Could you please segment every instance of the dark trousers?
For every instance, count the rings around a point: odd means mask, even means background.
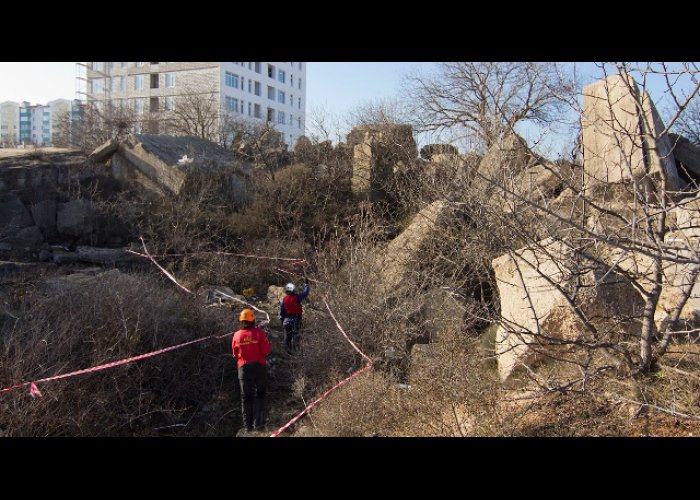
[[[283,324],[285,332],[285,344],[288,352],[293,354],[297,350],[299,342],[299,332],[301,325],[301,315],[290,315],[284,318]]]
[[[257,362],[248,362],[238,369],[238,374],[241,390],[242,410],[243,422],[246,430],[261,429],[264,424],[264,399],[266,391],[267,379],[267,373],[266,366]]]

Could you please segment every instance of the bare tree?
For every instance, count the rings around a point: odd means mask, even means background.
[[[221,138],[222,126],[222,109],[218,94],[215,89],[203,90],[185,87],[182,93],[175,98],[173,110],[168,112],[167,124],[165,129],[170,133],[194,136],[214,142],[218,142]]]
[[[562,108],[561,96],[571,93],[570,83],[561,75],[559,67],[553,63],[501,62],[448,62],[439,64],[436,73],[428,75],[415,74],[407,77],[406,86],[421,131],[458,131],[474,135],[486,149],[500,139],[505,131],[512,130],[519,122],[530,121],[549,124],[558,119]]]
[[[679,134],[686,137],[694,144],[700,146],[700,99],[695,98],[689,103],[685,112],[678,119],[675,127],[674,128]]]
[[[132,130],[137,121],[138,117],[133,108],[127,105],[115,105],[110,102],[105,103],[97,101],[84,104],[75,115],[69,111],[61,114],[57,119],[58,123],[57,132],[54,142],[57,146],[69,146],[76,147],[86,152],[91,152],[98,146],[110,139],[119,137]]]

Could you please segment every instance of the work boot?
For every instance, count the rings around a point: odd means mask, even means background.
[[[262,429],[265,423],[264,410],[264,399],[260,398],[256,398],[254,401],[253,412],[254,416],[253,425],[254,429],[258,430]]]
[[[245,428],[249,430],[253,430],[254,415],[255,417],[254,410],[254,405],[252,401],[246,401],[242,403],[242,409],[243,423]]]

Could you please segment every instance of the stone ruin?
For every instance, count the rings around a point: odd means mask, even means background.
[[[412,132],[412,128],[408,125],[364,125],[353,129],[347,137],[347,144],[353,148],[352,161],[352,175],[351,186],[353,194],[357,199],[375,202],[386,198],[388,181],[400,170],[411,167],[418,154],[417,147]]]
[[[161,195],[177,195],[183,190],[190,175],[197,172],[214,171],[219,168],[228,166],[233,168],[230,183],[236,199],[241,200],[241,204],[248,203],[250,196],[250,166],[238,160],[236,155],[209,141],[189,136],[178,136],[139,134],[132,134],[121,140],[112,139],[96,149],[90,156],[90,160],[106,164],[114,178],[124,184],[135,184],[148,191]]]
[[[585,87],[582,120],[583,167],[580,188],[602,211],[584,219],[587,227],[602,234],[630,234],[646,215],[634,198],[646,187],[656,188],[665,177],[667,193],[678,204],[668,216],[673,231],[666,236],[668,245],[678,243],[679,255],[698,247],[697,214],[700,207],[697,198],[683,200],[683,191],[700,173],[700,151],[684,138],[671,134],[657,137],[665,127],[649,95],[640,91],[630,76],[615,75]],[[558,241],[545,240],[495,259],[492,263],[500,294],[502,323],[497,334],[496,350],[500,377],[505,381],[519,365],[532,365],[545,352],[586,335],[580,320],[557,286],[569,291],[576,287],[583,287],[576,297],[577,305],[587,317],[598,318],[597,328],[616,325],[619,331],[638,336],[639,326],[631,317],[639,317],[643,301],[638,291],[619,274],[629,271],[641,276],[638,283],[648,291],[652,285],[650,257],[635,251],[624,251],[603,241],[596,243],[596,260],[588,260],[582,254],[576,261],[586,269],[577,273],[563,268],[562,262],[573,262],[565,257],[572,251]],[[687,282],[694,265],[665,263],[663,271],[664,288],[654,317],[657,328],[663,328],[672,310],[679,304],[679,285],[693,286],[691,296],[681,312],[681,321],[700,321],[700,290],[697,284]],[[577,200],[576,190],[566,187],[549,206],[555,211],[585,214]],[[548,339],[547,348],[541,345],[540,338]],[[622,217],[612,217],[606,210]]]

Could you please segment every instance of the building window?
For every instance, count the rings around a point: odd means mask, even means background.
[[[164,100],[164,109],[167,111],[174,111],[174,97],[172,96],[166,96]]]
[[[126,90],[126,77],[122,76],[119,77],[120,82],[119,85],[119,89],[121,92],[125,92]]]
[[[238,88],[238,83],[239,79],[238,75],[228,72],[226,72],[225,77],[225,82],[227,86],[235,88]]]
[[[282,111],[278,111],[277,117],[278,119],[278,124],[280,124],[284,125],[286,121],[285,113]]]
[[[92,81],[92,93],[95,94],[103,92],[104,88],[103,83],[104,83],[102,79],[95,79],[93,80]]]
[[[249,77],[248,84],[248,92],[251,93],[252,93],[252,81]]]
[[[273,122],[274,120],[274,114],[275,110],[272,108],[267,108],[267,121],[269,122]]]
[[[225,96],[225,103],[226,107],[229,111],[238,112],[239,108],[238,103],[238,99],[229,96]]]
[[[159,88],[159,74],[155,73],[157,74],[151,74],[150,77],[150,87],[151,89],[155,89]]]
[[[149,109],[151,113],[155,113],[160,111],[160,99],[157,97],[151,97],[150,100],[150,104]]]
[[[262,118],[261,113],[261,109],[259,104],[254,104],[254,117],[257,118]]]
[[[285,83],[286,74],[285,73],[283,70],[278,70],[278,81],[282,82],[280,83]]]
[[[255,62],[255,72],[260,74],[261,72],[261,63],[259,62]]]
[[[102,62],[92,62],[91,67],[92,70],[95,71],[103,71],[104,65],[104,63]]]
[[[134,86],[135,90],[142,90],[143,88],[143,75],[135,75],[134,78]]]
[[[298,62],[298,66],[299,70],[302,70],[302,62]]]
[[[302,87],[302,80],[301,76],[298,80],[298,88],[301,89]]]
[[[252,116],[252,103],[250,102],[248,102],[248,115],[251,116]]]
[[[270,86],[268,86],[267,89],[268,99],[272,100],[274,101],[276,96],[275,95],[275,88]]]
[[[293,74],[290,74],[290,84],[293,88],[294,85]]]
[[[137,114],[142,114],[144,110],[144,99],[140,98],[136,98],[135,100],[134,98],[134,109]]]
[[[268,77],[274,79],[275,77],[275,67],[272,65],[268,64],[267,69],[268,67]]]
[[[241,84],[240,88],[243,92],[245,89],[245,81],[244,77],[241,77]]]
[[[241,114],[244,114],[245,113],[244,109],[244,104],[245,104],[243,100],[241,100],[240,111]]]
[[[298,101],[298,109],[301,109],[301,99],[299,96]]]
[[[174,87],[175,85],[175,74],[173,73],[165,73],[165,87],[170,88]]]
[[[249,70],[253,69],[252,68],[252,63],[250,62],[248,62],[248,66],[247,64]]]
[[[297,120],[298,124],[298,128],[301,128],[301,117],[298,117]]]
[[[293,116],[294,115],[290,114],[289,119],[289,125],[292,126],[293,124]]]
[[[256,96],[261,96],[261,86],[260,82],[256,81],[255,80],[254,92]]]

